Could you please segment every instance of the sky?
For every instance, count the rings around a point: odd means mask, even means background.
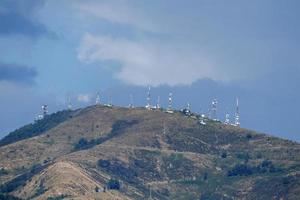
[[[0,138],[19,127],[32,122],[41,111],[41,105],[47,104],[51,113],[59,110],[66,109],[67,101],[70,97],[74,109],[94,104],[96,93],[100,93],[101,102],[107,103],[110,95],[114,105],[125,106],[129,104],[129,95],[133,95],[135,106],[145,106],[147,87],[151,86],[152,104],[160,95],[162,106],[167,107],[168,92],[173,92],[174,108],[184,108],[189,101],[194,112],[207,113],[212,99],[218,98],[218,118],[224,120],[226,112],[230,113],[232,121],[235,109],[235,99],[239,97],[242,127],[300,142],[299,113],[300,59],[300,14],[299,10],[300,4],[299,0],[183,0],[25,0],[0,0]]]

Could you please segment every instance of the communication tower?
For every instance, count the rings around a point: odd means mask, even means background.
[[[112,99],[112,95],[109,95],[109,99],[108,106],[112,107],[113,106]]]
[[[97,91],[95,103],[96,105],[100,105],[100,93],[98,92]]]
[[[172,110],[172,108],[173,98],[172,100],[173,94],[171,93],[169,93],[168,102],[168,110]]]
[[[225,120],[224,124],[225,124],[229,125],[230,123],[230,115],[231,114],[227,113],[225,115]]]
[[[239,101],[237,97],[236,100],[236,105],[235,120],[235,124],[233,125],[237,126],[240,126],[240,116],[239,105]]]
[[[148,87],[147,98],[146,99],[147,103],[145,107],[146,109],[150,110],[151,108],[151,97],[150,93],[151,87],[150,86]]]
[[[217,115],[217,107],[218,103],[217,99],[213,99],[212,103],[211,104],[211,111],[210,109],[211,113],[210,116],[212,120],[217,121],[218,120]]]
[[[156,109],[160,109],[160,96],[158,96],[157,99]]]

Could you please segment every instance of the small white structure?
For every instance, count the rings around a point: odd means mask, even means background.
[[[108,103],[106,104],[104,104],[104,106],[109,107],[113,107],[112,101],[112,97],[110,94],[108,98]]]
[[[45,103],[42,107],[42,111],[43,119],[48,113],[48,107]]]
[[[191,108],[190,103],[187,103],[187,107],[181,110],[181,112],[187,116],[191,116],[192,112],[191,114],[190,106]]]
[[[43,106],[42,104],[42,113],[41,114],[37,114],[39,115],[35,118],[35,122],[36,122],[45,118],[48,114],[48,107],[45,103]]]
[[[202,114],[201,113],[200,124],[205,125],[207,124],[204,122],[204,120],[205,116],[206,115]]]

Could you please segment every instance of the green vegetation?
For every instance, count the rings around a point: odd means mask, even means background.
[[[23,200],[21,199],[16,197],[8,194],[1,194],[0,192],[0,200]]]
[[[120,184],[119,180],[115,179],[110,179],[107,184],[107,188],[111,190],[119,190],[120,188]]]
[[[262,163],[256,166],[252,166],[245,164],[239,164],[235,165],[232,169],[228,171],[227,175],[230,176],[248,176],[254,174],[269,173],[273,173],[282,171],[282,169],[278,167],[275,167],[272,162],[268,160],[264,160]]]
[[[106,141],[123,133],[126,128],[128,128],[137,123],[137,121],[135,120],[130,121],[122,120],[118,120],[113,124],[111,132],[103,136],[96,139],[88,140],[84,138],[80,138],[78,142],[74,144],[74,146],[73,150],[76,151],[88,149],[105,142]]]
[[[9,171],[3,168],[1,168],[0,171],[0,176],[7,175],[9,174]]]
[[[67,110],[63,111],[60,111],[47,116],[43,119],[31,124],[22,127],[10,133],[6,136],[0,141],[0,147],[6,145],[17,142],[18,141],[33,137],[39,135],[40,135],[61,123],[70,118],[72,111],[68,111]]]

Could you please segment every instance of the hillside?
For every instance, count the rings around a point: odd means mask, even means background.
[[[300,195],[300,144],[213,121],[206,119],[206,125],[199,124],[198,116],[189,117],[180,112],[167,113],[162,110],[147,110],[143,108],[130,109],[126,108],[101,106],[97,105],[74,111],[66,111],[50,116],[36,124],[26,126],[12,133],[0,142],[0,194],[22,199],[126,199],[159,199],[186,200],[251,199],[256,200],[279,199],[298,200]]]

